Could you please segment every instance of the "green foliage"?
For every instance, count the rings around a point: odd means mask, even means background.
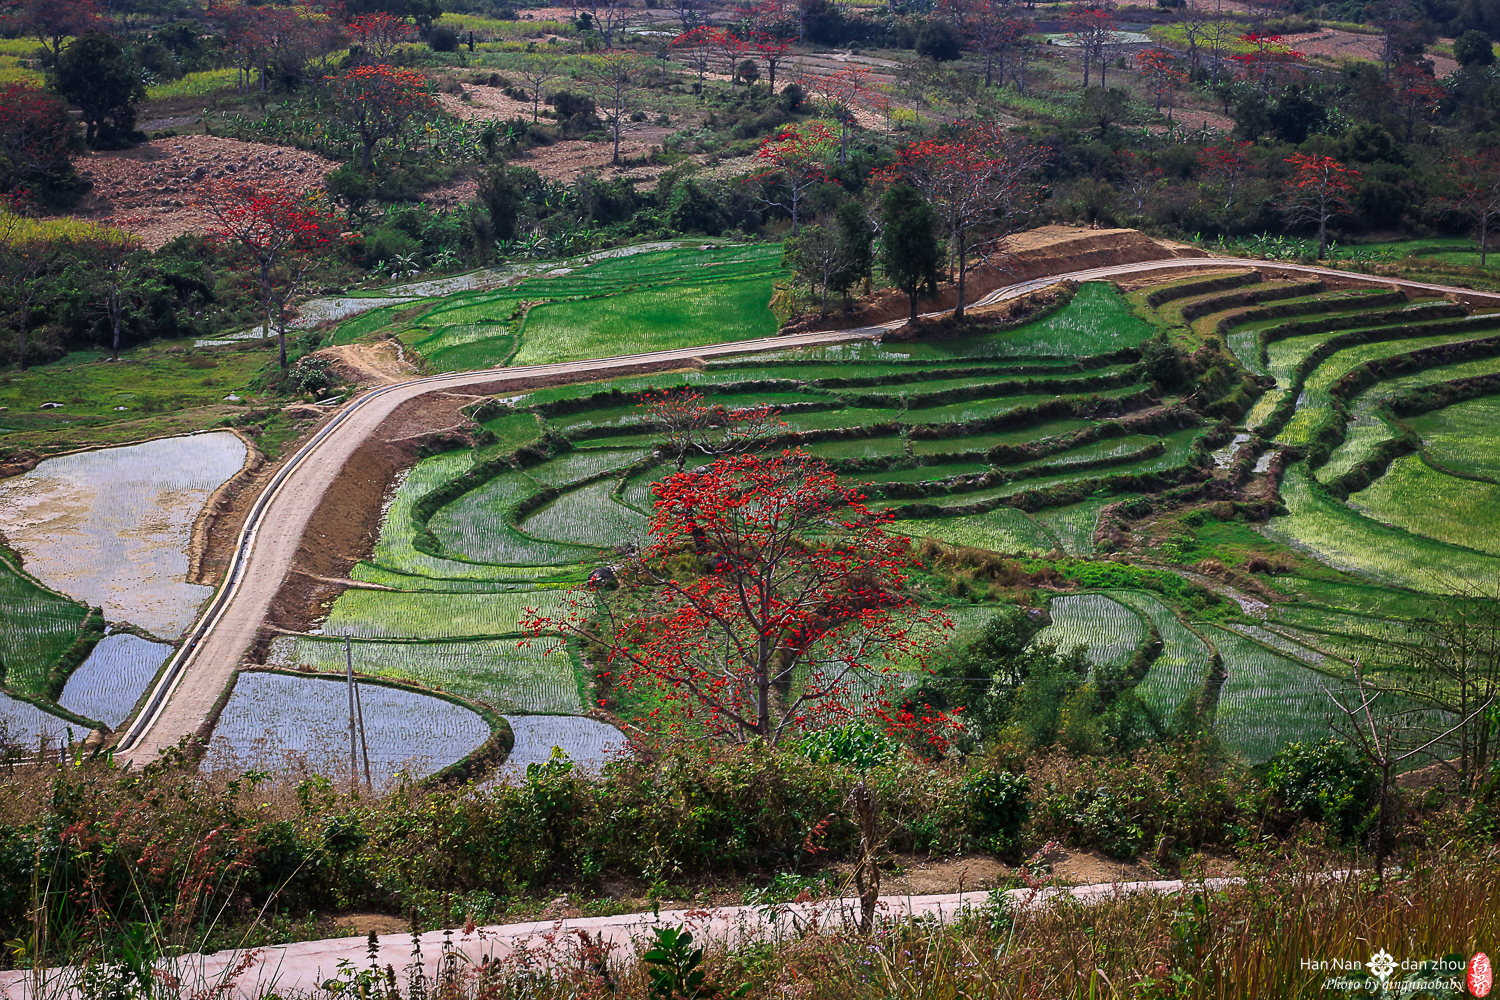
[[[811,732],[796,741],[795,748],[810,760],[819,763],[832,763],[848,766],[859,773],[891,762],[901,751],[901,745],[868,722],[856,721]]]
[[[1492,40],[1487,32],[1470,29],[1465,31],[1453,41],[1453,57],[1462,67],[1477,66],[1488,66],[1494,63],[1495,59]]]
[[[702,965],[704,953],[703,948],[692,948],[693,936],[686,928],[666,926],[653,929],[655,940],[650,948],[640,958],[648,966],[652,995],[657,1000],[713,1000],[722,997],[738,997],[749,991],[750,984],[744,984],[735,990],[727,993],[720,987],[708,981]]]
[[[986,849],[1003,854],[1013,853],[1019,845],[1021,832],[1031,814],[1030,780],[1025,774],[1018,775],[1002,770],[973,773],[961,788],[977,815],[976,831],[979,836],[979,844]]]
[[[941,249],[937,233],[937,216],[929,204],[910,185],[899,183],[890,186],[882,197],[880,257],[881,266],[888,279],[909,298],[911,319],[916,319],[918,295],[925,291],[928,296],[935,296],[937,287],[937,269],[941,261]]]
[[[1377,795],[1378,781],[1372,766],[1355,756],[1347,743],[1330,738],[1317,742],[1290,742],[1271,758],[1266,774],[1266,786],[1276,798],[1278,806],[1315,821],[1326,821],[1345,840],[1354,837],[1368,820]]]
[[[49,75],[49,84],[63,97],[78,108],[87,127],[86,141],[93,148],[117,148],[130,142],[135,132],[136,104],[145,98],[145,89],[129,56],[110,34],[90,31],[80,35],[68,44]]]

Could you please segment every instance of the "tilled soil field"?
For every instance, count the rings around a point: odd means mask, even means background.
[[[91,193],[73,214],[123,228],[139,235],[150,249],[156,249],[184,233],[202,231],[208,219],[196,205],[203,180],[234,178],[257,184],[285,184],[301,191],[317,187],[336,164],[315,154],[290,148],[210,136],[190,135],[152,141],[130,150],[92,153],[74,160],[79,172],[95,183]]]

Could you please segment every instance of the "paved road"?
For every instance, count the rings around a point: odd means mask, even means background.
[[[453,373],[380,387],[352,400],[283,466],[255,503],[240,534],[229,573],[151,691],[146,705],[122,736],[117,749],[118,758],[143,765],[200,728],[254,640],[291,565],[312,513],[347,461],[399,406],[426,393],[452,391],[482,394],[560,375],[575,375],[581,381],[645,365],[869,339],[903,324],[895,321],[881,326],[786,336],[569,363]],[[1421,292],[1461,295],[1472,303],[1500,305],[1500,294],[1480,293],[1431,284],[1370,277],[1325,268],[1221,258],[1182,258],[1082,270],[1034,279],[998,289],[976,300],[975,306],[1006,301],[1066,279],[1078,281],[1121,277],[1164,269],[1219,268],[1240,263],[1273,267],[1280,271],[1397,285]]]
[[[460,957],[460,968],[472,971],[487,960],[504,960],[525,946],[533,968],[565,963],[583,933],[610,947],[612,964],[632,961],[635,942],[650,938],[655,927],[688,927],[700,944],[712,939],[736,950],[758,941],[795,939],[805,927],[838,928],[858,917],[857,899],[838,899],[767,907],[742,906],[629,914],[480,927],[452,932],[450,946]],[[181,984],[180,995],[215,997],[225,1000],[262,1000],[274,992],[281,996],[311,996],[339,971],[340,961],[358,970],[368,968],[367,937],[347,937],[265,947],[248,954],[232,947],[212,954],[191,954],[160,962],[157,966]],[[1068,898],[1084,905],[1126,895],[1175,893],[1187,890],[1218,891],[1243,882],[1239,879],[1219,878],[1198,882],[1164,881],[1103,884],[1063,888],[1006,890],[1001,896],[1010,912],[1038,910]],[[880,897],[881,920],[923,919],[948,922],[991,905],[990,893],[976,891],[960,894]],[[22,971],[0,972],[0,998],[11,1000],[72,1000],[76,969],[66,967],[38,972]],[[394,968],[403,982],[413,961],[413,941],[409,934],[383,936],[378,942],[377,965]],[[448,937],[444,930],[420,934],[420,962],[428,979],[436,976]]]

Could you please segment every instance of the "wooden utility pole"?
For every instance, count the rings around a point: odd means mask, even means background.
[[[358,765],[358,744],[356,734],[356,719],[355,690],[352,667],[352,649],[350,637],[346,634],[344,638],[344,647],[346,655],[346,672],[349,718],[348,726],[349,730],[351,762],[351,784],[357,788],[359,774]]]

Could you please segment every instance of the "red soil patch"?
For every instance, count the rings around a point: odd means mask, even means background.
[[[1379,35],[1356,33],[1327,28],[1318,31],[1284,36],[1283,40],[1287,45],[1309,57],[1320,57],[1338,62],[1349,60],[1358,60],[1378,63],[1382,61],[1382,39]],[[1450,57],[1430,53],[1426,56],[1433,61],[1435,74],[1440,79],[1457,71],[1458,64]]]
[[[337,165],[311,153],[290,148],[209,136],[182,136],[149,142],[130,150],[91,153],[74,159],[79,172],[94,182],[94,188],[73,215],[117,226],[139,235],[150,249],[156,249],[183,233],[204,231],[208,217],[195,206],[203,179],[231,177],[253,183],[281,183],[303,191],[321,186],[324,176]]]

